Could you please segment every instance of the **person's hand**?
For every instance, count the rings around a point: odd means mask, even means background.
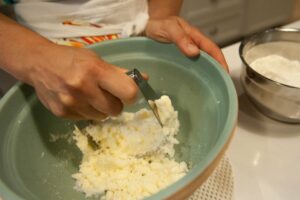
[[[204,51],[213,57],[228,71],[228,67],[224,57],[221,51],[217,45],[205,36],[196,28],[191,25],[181,18],[176,16],[171,16],[173,17],[168,17],[164,19],[149,19],[145,31],[145,35],[148,37],[161,42],[171,42],[175,43],[184,54],[190,57],[196,56],[200,54],[200,49]]]
[[[0,15],[0,67],[18,79],[33,86],[41,102],[52,112],[56,115],[61,117],[77,119],[87,119],[100,120],[105,118],[109,115],[113,116],[120,113],[124,104],[130,103],[134,101],[138,90],[136,84],[130,77],[125,74],[125,70],[112,65],[105,62],[90,50],[56,45],[38,34],[20,25],[14,21],[1,14]]]
[[[113,116],[120,113],[124,104],[131,103],[134,101],[137,94],[137,87],[133,80],[125,74],[126,70],[117,67],[103,61],[94,53],[87,49],[59,46],[54,44],[49,47],[45,48],[43,55],[39,57],[35,62],[40,64],[33,66],[29,69],[27,81],[35,88],[37,95],[41,101],[51,112],[60,117],[75,119],[87,119],[100,120],[105,118],[109,115]]]

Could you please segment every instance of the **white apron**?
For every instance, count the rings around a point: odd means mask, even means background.
[[[127,37],[132,35],[136,35],[142,32],[146,25],[148,18],[148,11],[147,0],[20,0],[14,6],[18,21],[25,26],[50,39],[59,38],[106,35],[113,34],[119,34],[123,37]]]

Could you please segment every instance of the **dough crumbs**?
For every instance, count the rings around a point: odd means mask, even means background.
[[[179,143],[175,137],[179,130],[178,114],[173,107],[170,98],[164,95],[159,99],[155,101],[162,122],[164,126],[160,126],[151,110],[142,109],[135,113],[124,112],[120,116],[111,118],[102,122],[90,125],[81,130],[76,127],[74,131],[74,138],[78,147],[81,151],[83,155],[82,161],[79,167],[79,172],[71,175],[76,181],[75,190],[85,193],[86,197],[97,197],[102,200],[131,200],[142,199],[155,193],[181,178],[188,172],[187,163],[175,161],[174,156],[175,152],[174,145]],[[93,150],[88,144],[87,134],[91,136],[99,145],[99,149]]]

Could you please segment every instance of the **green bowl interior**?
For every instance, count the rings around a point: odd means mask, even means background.
[[[161,199],[173,193],[200,175],[203,171],[214,159],[227,141],[234,127],[237,114],[237,103],[235,90],[229,77],[223,69],[210,57],[203,52],[199,58],[188,59],[172,44],[163,44],[142,38],[131,38],[106,42],[89,48],[93,50],[108,62],[130,69],[136,68],[149,74],[151,86],[160,93],[169,95],[173,102],[174,106],[179,112],[179,118],[181,125],[178,137],[181,143],[176,146],[176,159],[186,161],[192,167],[187,175],[172,185],[147,199]],[[58,118],[53,115],[42,106],[31,87],[19,83],[10,90],[0,102],[0,195],[5,199],[26,199],[31,200],[38,199],[48,200],[71,199],[76,200],[85,199],[84,195],[73,190],[74,182],[71,175],[77,171],[81,158],[81,154],[71,139],[72,130],[75,122]],[[129,109],[138,109],[133,107]]]

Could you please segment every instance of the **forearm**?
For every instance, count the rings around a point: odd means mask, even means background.
[[[148,0],[149,10],[149,15],[151,19],[162,19],[170,16],[174,16],[179,15],[180,10],[182,3],[183,0]]]
[[[5,16],[1,14],[0,15],[0,67],[17,78],[18,79],[28,83],[31,83],[29,78],[30,74],[30,70],[32,70],[32,66],[36,65],[42,57],[44,50],[53,45],[50,41],[22,26]]]

